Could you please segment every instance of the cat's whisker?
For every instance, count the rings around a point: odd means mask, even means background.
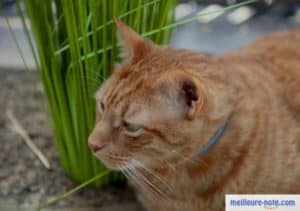
[[[143,174],[135,167],[134,168],[134,173],[147,184],[147,186],[153,190],[153,193],[155,193],[163,197],[167,200],[169,200],[169,197],[162,191],[156,186]]]
[[[174,149],[172,150],[171,151],[171,152],[178,155],[179,157],[188,162],[192,162],[192,163],[196,164],[198,163],[194,160],[183,155],[179,152]]]
[[[175,150],[172,150],[172,152],[176,154],[186,161],[189,162],[191,162],[193,164],[198,164],[202,165],[206,167],[208,167],[208,164],[204,162],[200,157],[200,159],[198,158],[199,159],[189,158],[182,155],[182,154]]]
[[[137,160],[133,160],[134,164],[133,162],[134,165],[142,168],[150,174],[154,176],[157,179],[163,184],[164,184],[169,191],[172,191],[173,188],[168,183],[152,170],[145,165],[141,162]]]
[[[176,166],[169,163],[165,160],[157,158],[159,159],[156,161],[161,162],[161,165],[167,165],[168,168],[172,169],[173,172],[178,173],[178,169],[177,171]],[[152,147],[147,147],[148,150],[152,150]]]
[[[143,188],[147,191],[151,192],[152,194],[161,196],[165,198],[168,198],[165,194],[161,192],[161,190],[148,180],[135,166],[131,165],[130,167],[129,165],[127,169],[126,167],[126,170],[130,175],[133,180]]]
[[[130,177],[129,175],[125,169],[120,169],[120,170],[127,178],[131,178]]]
[[[153,192],[153,190],[152,190],[144,184],[144,182],[137,177],[131,170],[128,169],[130,168],[123,168],[125,169],[121,169],[121,172],[129,179],[134,183],[135,183],[146,190],[147,190],[151,192]]]
[[[131,173],[128,169],[122,169],[121,172],[129,179],[130,179],[135,183],[141,186],[142,188],[143,186],[143,185],[133,173],[132,175],[132,171]]]
[[[173,172],[177,174],[178,172],[176,166],[173,165],[166,161],[162,160]]]
[[[158,195],[157,194],[150,186],[146,184],[144,180],[138,176],[136,174],[134,170],[133,169],[134,167],[130,168],[127,168],[123,170],[127,173],[128,177],[129,178],[133,180],[133,182],[134,182],[142,188],[154,194],[154,195]]]

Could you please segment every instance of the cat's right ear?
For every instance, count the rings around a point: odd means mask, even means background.
[[[149,40],[145,39],[138,34],[132,29],[124,23],[118,19],[116,17],[115,19],[116,25],[120,34],[120,39],[123,43],[124,49],[124,58],[129,59],[130,59],[132,63],[134,63],[143,57],[150,51],[153,46],[153,43]]]

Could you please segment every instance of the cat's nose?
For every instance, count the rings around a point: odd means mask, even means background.
[[[94,153],[99,151],[103,149],[105,145],[106,144],[104,144],[97,140],[92,138],[89,138],[88,143],[88,145],[91,151],[94,152]]]

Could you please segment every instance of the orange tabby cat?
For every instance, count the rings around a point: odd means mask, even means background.
[[[282,32],[269,35],[244,48],[213,58],[209,58],[193,51],[156,45],[150,41],[142,38],[124,23],[116,21],[124,41],[127,55],[122,64],[103,85],[96,94],[97,108],[97,121],[89,139],[89,145],[94,154],[110,168],[121,170],[129,179],[146,209],[150,211],[213,211],[224,210],[224,196],[227,192],[231,194],[274,193],[300,193],[300,30]]]

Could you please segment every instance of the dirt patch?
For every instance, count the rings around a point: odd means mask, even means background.
[[[0,153],[0,210],[33,210],[40,204],[52,198],[77,185],[69,180],[59,164],[58,155],[55,149],[54,142],[45,116],[43,112],[42,93],[37,87],[33,86],[32,80],[36,81],[38,78],[36,72],[30,77],[27,72],[19,71],[6,71],[0,70]],[[102,188],[95,189],[91,188],[86,188],[68,198],[49,208],[46,210],[80,210],[84,211],[99,210],[115,211],[120,210],[124,211],[128,210],[133,211],[142,210],[141,206],[137,203],[133,193],[126,184],[120,184]],[[10,108],[29,134],[29,136],[50,161],[52,169],[46,170],[24,143],[22,139],[8,128],[5,110]]]

